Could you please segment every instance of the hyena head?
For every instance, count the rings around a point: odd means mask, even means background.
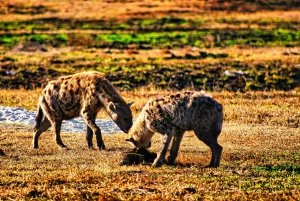
[[[137,119],[132,127],[129,131],[130,138],[125,140],[133,145],[137,148],[149,148],[151,145],[151,139],[154,134],[155,133],[151,131],[147,128],[146,123],[142,114],[140,114],[140,115]]]
[[[132,137],[125,140],[126,141],[133,145],[134,147],[139,148],[150,148],[151,146],[151,138],[149,139],[144,139],[145,141],[140,140],[136,140]]]
[[[109,115],[118,126],[123,132],[128,133],[128,132],[132,125],[132,113],[130,107],[133,103],[134,102],[127,104],[121,103],[117,103],[109,102],[107,109],[107,112]]]

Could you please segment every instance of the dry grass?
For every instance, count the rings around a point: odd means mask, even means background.
[[[216,169],[204,168],[209,163],[210,153],[209,149],[190,132],[186,133],[182,143],[176,166],[170,166],[164,165],[160,168],[153,168],[149,165],[119,166],[121,158],[123,152],[132,147],[124,142],[127,136],[123,134],[104,135],[107,151],[88,150],[84,135],[68,133],[63,133],[62,138],[71,150],[66,151],[59,149],[52,138],[52,133],[48,131],[40,137],[40,149],[36,150],[31,148],[32,133],[32,126],[27,126],[0,124],[0,147],[7,156],[1,156],[0,165],[0,200],[98,200],[166,200],[277,200],[299,200],[300,192],[300,158],[299,127],[300,111],[299,106],[300,94],[295,92],[250,92],[246,94],[224,92],[220,93],[213,93],[214,97],[224,105],[226,119],[219,141],[224,148],[220,168]],[[134,99],[136,103],[133,109],[135,117],[148,98],[156,94],[169,93],[168,91],[158,91],[154,89],[141,89],[135,92],[121,92],[128,101]],[[154,135],[151,151],[158,151],[160,139],[159,135]],[[20,100],[24,91],[20,90],[10,94],[15,94],[15,100]],[[27,91],[27,96],[35,97],[38,91]],[[31,103],[26,104],[32,108]],[[4,91],[7,95],[10,91]]]
[[[224,105],[225,119],[224,126],[218,142],[224,147],[220,168],[215,169],[205,168],[210,159],[210,150],[190,132],[186,133],[182,143],[176,165],[153,168],[149,165],[119,166],[123,153],[132,147],[123,141],[129,136],[119,133],[103,136],[107,151],[88,150],[84,134],[62,133],[62,139],[71,150],[60,150],[55,143],[50,129],[40,137],[40,149],[34,151],[31,147],[33,125],[28,126],[0,123],[0,200],[177,200],[300,200],[300,145],[299,141],[300,125],[300,88],[295,87],[295,91],[245,92],[212,92],[213,97]],[[264,0],[256,1],[227,1],[213,0],[165,1],[111,0],[107,1],[35,0],[14,0],[6,1],[0,0],[0,17],[2,22],[27,22],[46,19],[60,20],[69,19],[76,21],[103,20],[116,24],[125,23],[133,19],[146,20],[150,19],[173,18],[203,20],[202,29],[268,29],[287,24],[295,29],[299,27],[299,4],[295,7],[290,6],[297,0],[288,1],[287,6],[280,6],[279,1]],[[212,47],[216,40],[208,35],[205,40],[211,48],[199,48],[199,51],[215,54],[227,54],[228,58],[204,58],[191,60],[179,59],[163,59],[170,56],[170,50],[177,56],[192,54],[191,47],[164,49],[155,49],[145,50],[133,48],[126,50],[112,49],[108,51],[96,48],[74,47],[48,48],[48,52],[23,52],[13,49],[8,51],[0,46],[1,58],[8,57],[12,62],[3,60],[3,65],[34,71],[38,67],[46,67],[63,74],[73,73],[89,69],[88,66],[126,65],[138,66],[144,63],[179,66],[188,63],[195,65],[206,63],[224,64],[234,68],[234,62],[241,62],[250,67],[262,63],[273,64],[280,63],[282,68],[300,64],[299,47],[264,47],[254,48],[237,46],[222,48]],[[0,89],[0,105],[36,110],[39,94],[42,89],[28,90]],[[168,88],[160,90],[150,86],[120,92],[127,102],[135,101],[132,110],[135,119],[150,97],[171,92]],[[66,30],[59,26],[49,30],[31,30],[30,26],[12,31],[0,30],[1,34],[11,33],[15,34],[26,33],[83,33],[98,34],[104,30],[80,30],[76,29]],[[159,135],[154,135],[151,151],[158,152],[160,140]],[[74,65],[51,65],[51,61],[75,61]],[[97,117],[109,119],[106,113],[102,110]],[[52,77],[44,76],[45,83]]]

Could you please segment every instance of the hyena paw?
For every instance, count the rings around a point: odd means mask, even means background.
[[[69,149],[66,145],[61,142],[57,142],[58,147],[60,147],[60,148],[65,150],[69,150]]]
[[[219,167],[219,163],[211,163],[207,166],[205,167],[209,168],[218,168]]]
[[[92,146],[89,146],[88,149],[90,150],[94,150],[96,149]]]
[[[153,164],[152,163],[152,167],[161,167],[163,163],[162,161],[155,160]]]
[[[68,150],[70,149],[66,146],[61,146],[60,148],[64,150]]]
[[[169,156],[165,162],[167,162],[165,163],[172,166],[175,165],[175,160],[170,158]]]
[[[99,146],[99,150],[105,150],[106,149],[104,143],[100,145]]]

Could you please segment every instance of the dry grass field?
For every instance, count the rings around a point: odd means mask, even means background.
[[[7,156],[1,156],[1,184],[0,188],[1,200],[146,200],[278,200],[299,200],[299,147],[299,130],[276,126],[253,126],[237,124],[225,124],[220,140],[224,148],[221,166],[217,169],[209,169],[204,166],[208,164],[210,154],[207,148],[191,133],[187,133],[184,138],[176,166],[163,166],[157,169],[147,165],[125,166],[119,166],[121,153],[129,148],[124,142],[125,134],[104,135],[104,139],[108,149],[105,151],[87,150],[84,135],[75,135],[71,133],[64,133],[63,138],[70,148],[69,152],[59,150],[52,140],[52,135],[48,133],[41,138],[41,147],[38,151],[31,149],[31,129],[26,127],[1,125],[1,145]],[[159,138],[155,136],[152,150],[157,150]]]
[[[300,192],[300,164],[299,121],[300,117],[299,108],[300,94],[295,92],[276,92],[267,92],[231,93],[225,92],[211,94],[224,105],[225,119],[223,130],[219,138],[220,143],[224,149],[221,161],[221,165],[218,169],[204,168],[209,162],[210,150],[190,132],[186,133],[183,139],[176,165],[172,166],[164,165],[160,168],[152,168],[150,164],[144,164],[128,166],[119,166],[123,153],[132,147],[124,141],[128,135],[122,133],[103,136],[108,150],[103,151],[95,150],[88,150],[84,134],[63,133],[62,138],[71,150],[60,150],[54,142],[52,132],[48,131],[41,136],[39,150],[31,149],[32,133],[32,126],[0,124],[0,147],[6,155],[0,158],[1,173],[0,184],[0,199],[5,200],[158,200],[299,200]],[[135,100],[137,104],[133,108],[135,118],[144,104],[150,96],[169,92],[142,89],[137,92],[127,92],[122,95],[128,100]],[[30,108],[36,107],[34,101],[22,101],[22,96],[37,97],[39,91],[15,91],[14,96],[10,96],[10,90],[0,90],[1,94],[6,94],[16,105],[23,104]],[[160,137],[156,134],[153,141],[151,151],[158,152]],[[101,117],[108,118],[104,113],[100,113]]]
[[[300,4],[298,0],[261,0],[257,1],[245,0],[228,1],[218,0],[176,0],[172,1],[114,0],[0,0],[0,105],[36,110],[39,93],[48,81],[63,75],[92,70],[99,71],[110,80],[128,102],[133,101],[132,110],[135,119],[149,98],[161,94],[184,90],[205,90],[224,106],[224,126],[218,141],[224,149],[219,168],[207,168],[211,154],[209,148],[196,138],[193,132],[187,132],[183,139],[175,166],[164,165],[159,168],[152,168],[150,164],[120,166],[122,154],[132,148],[125,140],[128,136],[122,132],[103,136],[107,151],[88,150],[84,134],[62,133],[62,139],[71,150],[60,150],[55,144],[51,130],[40,136],[40,149],[34,150],[31,146],[33,125],[4,124],[0,122],[0,200],[199,200],[300,200],[300,28]],[[160,137],[157,133],[154,137],[150,151],[158,152]],[[97,117],[108,119],[107,113],[101,111]]]

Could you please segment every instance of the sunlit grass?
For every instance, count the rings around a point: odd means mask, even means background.
[[[47,200],[54,199],[105,199],[121,200],[140,199],[146,200],[207,199],[221,200],[228,199],[232,200],[249,199],[288,199],[295,200],[299,194],[299,171],[300,165],[298,136],[299,128],[291,128],[279,126],[270,126],[263,124],[236,123],[232,120],[225,120],[223,130],[219,138],[219,142],[224,148],[220,167],[216,169],[204,168],[209,162],[210,150],[190,132],[186,133],[182,141],[176,167],[164,165],[160,168],[153,168],[148,165],[119,166],[122,153],[130,148],[124,141],[128,136],[124,134],[103,135],[107,151],[88,150],[84,134],[63,133],[61,137],[70,150],[60,150],[55,144],[52,133],[48,131],[40,137],[40,147],[38,151],[31,148],[32,133],[32,126],[27,127],[23,126],[1,124],[0,136],[1,135],[0,147],[7,156],[1,156],[0,166],[6,168],[1,168],[0,189],[2,199],[43,199]],[[151,151],[158,151],[160,140],[159,135],[154,135]]]
[[[207,200],[300,200],[300,145],[299,140],[300,126],[299,47],[299,6],[292,6],[295,1],[281,1],[266,0],[253,2],[247,1],[131,1],[85,1],[55,0],[39,1],[11,0],[0,2],[0,86],[0,105],[36,110],[39,95],[45,83],[59,76],[83,71],[96,70],[109,78],[127,102],[135,101],[131,108],[135,119],[150,97],[175,91],[204,89],[224,106],[224,126],[218,141],[224,148],[220,167],[216,169],[204,168],[209,162],[211,154],[208,147],[198,140],[192,132],[187,132],[183,138],[176,165],[153,168],[149,165],[119,166],[123,153],[132,147],[124,142],[128,135],[121,133],[103,136],[107,151],[88,150],[84,134],[62,133],[62,140],[71,150],[59,150],[54,141],[51,129],[40,136],[40,149],[31,149],[33,125],[0,124],[0,150],[6,154],[0,157],[0,200]],[[155,134],[150,151],[158,152],[160,136]],[[225,70],[232,72],[239,70],[245,74],[236,79],[224,74]],[[27,51],[25,47],[38,46],[42,44],[45,50]],[[178,86],[177,76],[188,83],[183,87]],[[102,109],[97,118],[110,119]],[[246,85],[236,89],[241,83]]]

